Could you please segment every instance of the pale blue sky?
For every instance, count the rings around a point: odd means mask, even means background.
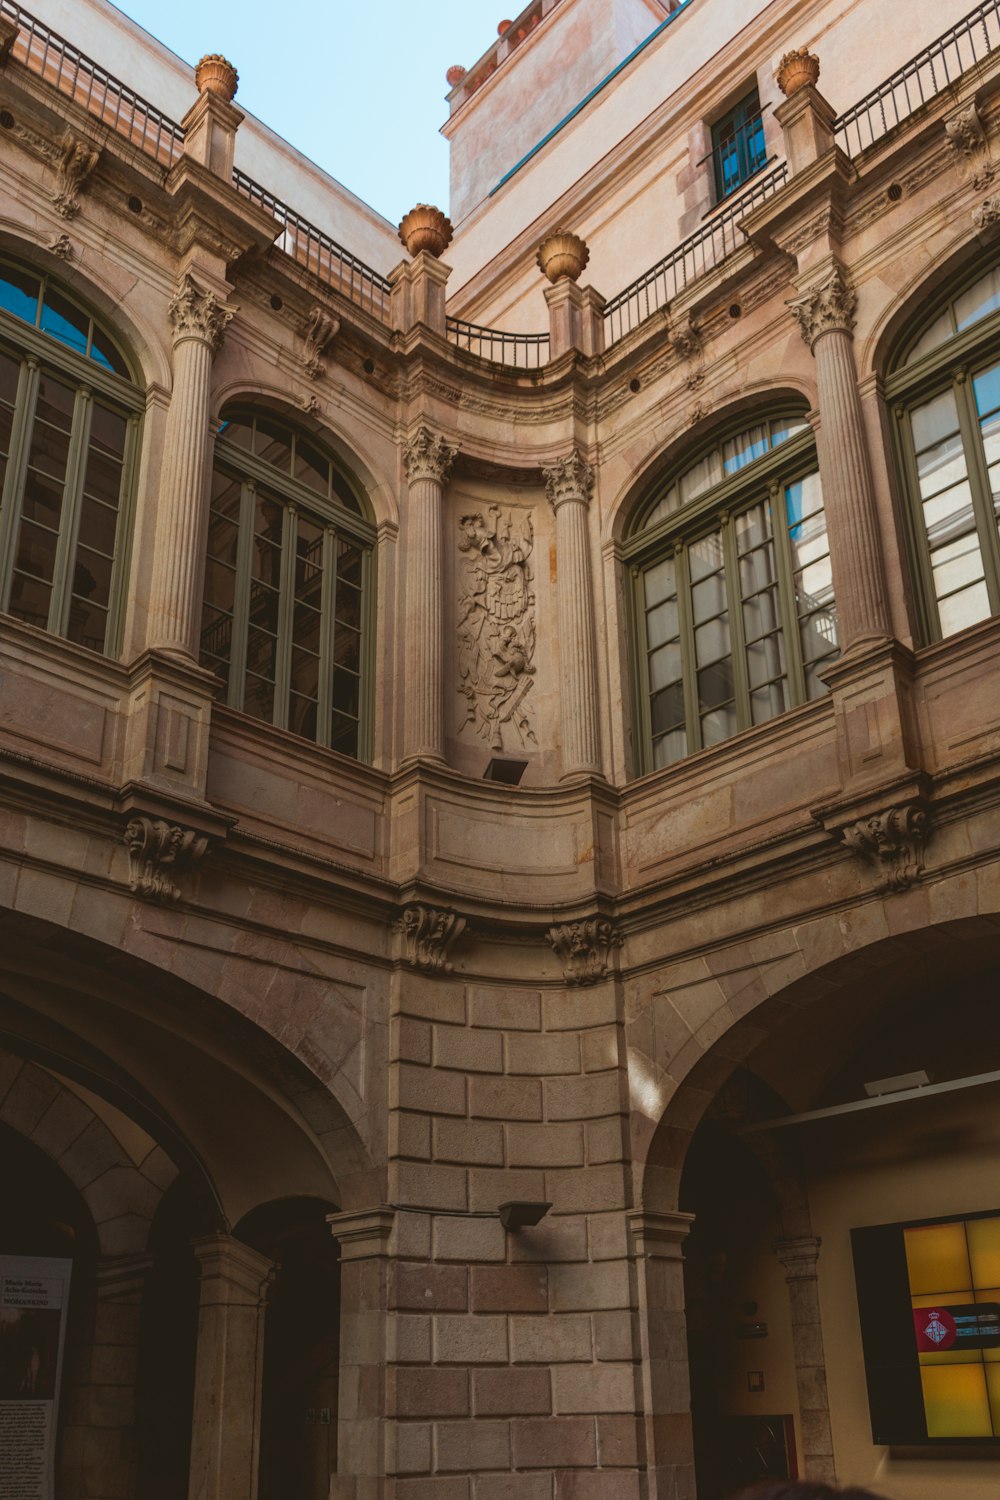
[[[297,0],[265,5],[259,0],[120,0],[119,7],[192,65],[206,52],[223,52],[239,70],[238,101],[394,223],[418,200],[448,208],[448,149],[438,131],[447,114],[445,73],[454,62],[469,68],[496,39],[498,22],[517,16],[525,0],[504,10],[502,0],[328,0],[325,6]]]

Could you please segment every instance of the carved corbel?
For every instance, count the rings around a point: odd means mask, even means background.
[[[841,836],[846,847],[873,865],[880,875],[875,888],[880,893],[905,891],[919,878],[923,870],[923,851],[929,835],[929,820],[926,811],[917,803],[907,803],[864,818],[844,829]]]
[[[145,899],[166,902],[176,902],[182,894],[174,878],[199,864],[208,848],[208,837],[178,825],[144,815],[132,817],[122,835],[128,851],[130,871],[129,885],[132,892]]]
[[[453,969],[449,959],[450,951],[467,927],[465,918],[453,912],[416,903],[405,908],[396,925],[404,940],[406,961],[415,968],[430,973],[450,973]]]
[[[693,391],[704,381],[704,339],[701,329],[689,314],[687,323],[669,334],[669,342],[681,361],[689,366],[686,381],[687,387]]]
[[[944,127],[958,164],[965,176],[976,190],[984,190],[993,179],[995,170],[992,160],[989,143],[983,121],[975,101],[973,101],[946,121]]]
[[[84,139],[67,130],[63,139],[57,166],[57,179],[54,203],[57,212],[66,219],[73,219],[80,211],[78,199],[99,160],[100,150]]]
[[[622,938],[610,921],[599,917],[555,926],[549,929],[548,938],[563,966],[566,985],[581,986],[599,982],[609,977],[611,956],[614,949],[621,946]]]
[[[972,217],[975,228],[981,231],[995,228],[1000,222],[1000,195],[994,195],[973,211]]]
[[[340,321],[325,311],[317,304],[310,310],[304,331],[304,343],[301,356],[303,371],[309,379],[315,380],[325,373],[326,367],[323,356],[340,329]]]

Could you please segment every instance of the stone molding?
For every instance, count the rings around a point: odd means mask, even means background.
[[[143,814],[132,818],[126,826],[123,837],[128,851],[130,871],[129,886],[135,894],[145,899],[164,902],[175,902],[181,897],[181,891],[173,878],[199,864],[208,848],[208,837],[191,830]]]
[[[193,338],[209,344],[216,353],[222,345],[226,330],[237,309],[224,304],[210,291],[200,286],[189,271],[182,275],[168,308],[175,344],[186,338]]]
[[[340,1243],[341,1261],[348,1261],[387,1257],[389,1253],[389,1242],[395,1223],[395,1211],[387,1206],[369,1209],[330,1214],[326,1218],[332,1234]]]
[[[427,426],[421,425],[406,442],[403,449],[403,457],[408,483],[413,484],[416,480],[427,479],[442,484],[458,450],[441,436],[431,431]]]
[[[929,816],[919,803],[911,802],[865,817],[843,829],[841,837],[846,847],[873,865],[880,875],[875,888],[878,893],[906,891],[923,873],[923,851],[929,835]]]
[[[822,334],[836,331],[852,335],[855,324],[856,290],[838,265],[826,280],[786,303],[804,338],[811,351]]]
[[[626,1217],[635,1255],[640,1258],[681,1261],[683,1257],[683,1245],[694,1225],[695,1215],[679,1211],[667,1212],[637,1209],[626,1212]]]
[[[822,1240],[814,1236],[803,1236],[775,1240],[772,1245],[773,1252],[785,1270],[787,1281],[815,1280],[817,1276],[817,1266]]]
[[[994,171],[986,130],[975,100],[944,121],[944,130],[956,161],[975,190],[980,191],[986,188],[993,179]]]
[[[594,485],[594,470],[579,451],[574,449],[570,454],[542,470],[549,502],[555,512],[567,502],[577,502],[588,505],[592,497]]]
[[[314,380],[325,374],[326,366],[323,356],[340,330],[340,320],[325,311],[317,304],[310,309],[304,330],[304,343],[301,356],[303,371],[308,378]]]
[[[53,201],[57,212],[66,219],[72,219],[80,213],[79,197],[98,162],[101,150],[68,129],[63,138],[57,168],[57,181]]]
[[[601,982],[609,976],[611,955],[614,949],[621,946],[622,938],[611,922],[602,918],[592,918],[551,927],[548,932],[548,938],[563,966],[566,985],[581,986]]]
[[[416,903],[406,907],[396,924],[396,929],[403,937],[406,961],[413,967],[426,972],[447,974],[453,970],[448,954],[467,927],[466,919],[455,912]]]

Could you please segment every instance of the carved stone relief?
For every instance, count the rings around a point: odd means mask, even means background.
[[[994,228],[1000,223],[1000,195],[994,195],[974,210],[972,215],[974,226],[979,230]]]
[[[67,233],[63,233],[53,238],[47,248],[62,260],[69,262],[74,258],[75,251]]]
[[[975,101],[970,104],[945,121],[945,132],[956,159],[974,189],[982,191],[994,178],[994,168],[991,158],[988,138]]]
[[[141,815],[130,819],[123,836],[128,851],[130,871],[129,885],[131,890],[146,899],[173,903],[180,898],[181,891],[174,878],[196,866],[204,856],[209,840],[204,836],[163,820]]]
[[[78,199],[99,159],[100,151],[89,142],[75,135],[68,129],[63,139],[57,169],[57,179],[54,203],[57,211],[62,217],[70,219],[76,216],[80,210]]]
[[[303,369],[309,379],[317,379],[325,373],[326,366],[323,357],[328,347],[340,330],[340,320],[325,312],[318,304],[311,309],[304,329],[304,343],[301,357]]]
[[[404,940],[406,961],[412,966],[426,972],[449,973],[453,970],[448,954],[466,928],[466,919],[453,912],[417,904],[405,908],[396,925]]]
[[[861,820],[843,830],[842,838],[846,847],[872,864],[880,874],[875,889],[880,892],[895,892],[907,890],[923,872],[923,851],[929,832],[928,815],[918,804],[905,804]]]
[[[549,940],[563,966],[566,985],[578,986],[596,983],[608,977],[610,970],[610,960],[613,949],[621,945],[622,938],[610,921],[599,917],[551,927],[548,933]]]
[[[693,318],[689,316],[686,324],[670,332],[670,343],[680,359],[688,367],[685,379],[688,389],[695,390],[702,384],[705,374],[704,365],[705,361],[703,333]]]
[[[537,742],[526,702],[534,680],[535,626],[532,564],[533,528],[530,514],[522,514],[516,523],[511,510],[504,516],[495,504],[485,514],[481,511],[461,516],[458,548],[461,553],[457,636],[459,681],[458,690],[466,702],[466,714],[459,731],[471,725],[495,750],[503,750],[502,727],[512,724],[522,746]]]

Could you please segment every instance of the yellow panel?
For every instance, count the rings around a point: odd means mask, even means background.
[[[928,1436],[938,1438],[993,1437],[993,1422],[987,1390],[987,1372],[982,1364],[939,1367],[920,1367]]]
[[[903,1230],[911,1294],[916,1297],[927,1293],[938,1296],[957,1288],[968,1287],[972,1281],[964,1223],[960,1221]]]
[[[921,1365],[931,1365],[980,1364],[983,1351],[978,1350],[960,1351],[929,1351],[918,1351],[918,1360]]]
[[[992,1217],[987,1219],[969,1220],[966,1226],[972,1269],[972,1281],[978,1287],[995,1286],[1000,1284],[1000,1217]]]
[[[971,1287],[950,1291],[943,1297],[939,1294],[925,1294],[911,1298],[911,1302],[914,1309],[925,1307],[959,1305],[985,1299],[975,1294]]]
[[[986,1376],[989,1400],[992,1412],[993,1430],[993,1435],[1000,1435],[1000,1366],[994,1364],[986,1368]]]

